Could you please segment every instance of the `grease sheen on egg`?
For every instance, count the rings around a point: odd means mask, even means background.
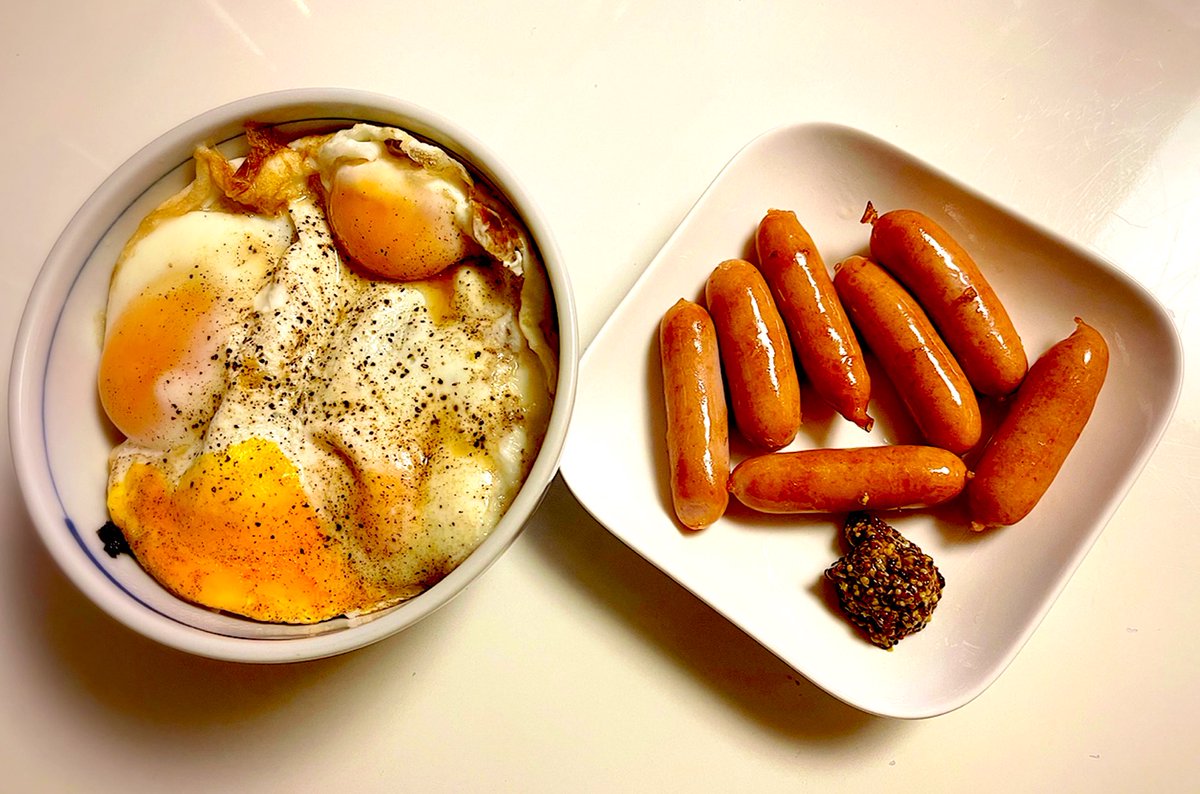
[[[143,567],[171,591],[192,602],[264,621],[307,623],[373,611],[418,594],[442,578],[478,546],[500,519],[530,469],[548,422],[556,370],[548,283],[526,232],[507,208],[446,153],[399,130],[361,125],[334,134],[261,145],[258,170],[246,172],[209,149],[198,149],[196,181],[145,219],[114,268],[99,381],[102,404],[126,439],[110,455],[108,508]],[[348,242],[355,229],[387,228],[386,262],[438,262],[437,270],[413,280],[395,280]]]

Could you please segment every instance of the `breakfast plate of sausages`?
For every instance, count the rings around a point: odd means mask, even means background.
[[[599,523],[819,687],[862,711],[902,718],[932,717],[965,705],[995,681],[1033,633],[1134,482],[1160,438],[1182,387],[1182,352],[1172,321],[1151,295],[1114,266],[886,142],[841,125],[803,123],[768,131],[733,156],[654,258],[582,357],[579,394],[561,468],[569,488]]]

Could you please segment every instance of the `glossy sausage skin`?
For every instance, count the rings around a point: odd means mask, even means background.
[[[1016,523],[1029,514],[1045,493],[1077,441],[1092,412],[1106,376],[1109,358],[1107,343],[1098,332],[1076,317],[1077,328],[1070,336],[1052,347],[1036,361],[1018,390],[1009,411],[985,449],[967,490],[967,500],[972,530]]]
[[[947,231],[927,216],[917,211],[901,209],[888,212],[874,219],[870,240],[871,257],[885,268],[916,297],[933,322],[976,390],[989,396],[1003,396],[1015,390],[1026,373],[1027,359],[1022,343],[1004,306],[971,257]],[[869,205],[864,220],[869,222],[875,210]]]
[[[915,300],[878,265],[862,257],[852,256],[837,266],[834,284],[852,320],[888,375],[928,443],[961,455],[977,444],[982,432],[981,415],[977,399],[965,375]]]
[[[955,497],[963,490],[966,474],[965,464],[956,455],[940,448],[914,445],[840,449],[822,449],[775,453],[745,459],[734,469],[729,482],[730,491],[746,506],[768,513],[844,512],[863,509],[884,510],[934,505]]]
[[[793,441],[801,422],[801,397],[795,365],[785,327],[762,275],[751,263],[741,260],[728,260],[717,266],[706,283],[705,296],[708,310],[715,326],[733,420],[744,438],[752,445],[767,450],[778,449]]]
[[[824,262],[811,238],[792,212],[773,209],[760,221],[755,238],[759,267],[771,289],[780,312],[790,332],[792,346],[814,390],[840,414],[866,430],[870,430],[873,422],[867,413],[870,390],[870,381],[859,343],[834,288]]]
[[[665,313],[660,324],[660,344],[666,414],[666,431],[673,505],[680,522],[689,529],[701,529],[716,521],[725,511],[728,501],[729,452],[727,411],[719,361],[718,344],[712,319],[702,306],[681,299]]]

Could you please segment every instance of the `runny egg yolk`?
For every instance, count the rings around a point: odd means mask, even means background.
[[[274,442],[254,438],[238,443],[221,453],[204,453],[193,461],[177,485],[171,486],[160,469],[144,463],[133,463],[126,475],[109,490],[108,505],[113,521],[122,528],[137,558],[184,599],[269,622],[310,623],[340,614],[345,604],[366,604],[385,598],[386,592],[365,583],[353,569],[346,547],[323,529],[321,520],[302,489],[297,469]]]
[[[99,370],[99,392],[104,409],[117,428],[132,440],[146,442],[157,439],[180,408],[172,403],[162,384],[174,373],[182,380],[211,380],[218,376],[213,329],[218,322],[215,311],[217,294],[200,280],[181,275],[161,280],[157,287],[135,298],[114,324],[103,350]]]
[[[162,220],[127,249],[113,272],[98,377],[98,390],[103,407],[114,425],[135,445],[164,449],[199,438],[219,401],[228,348],[268,277],[270,266],[290,246],[294,232],[288,218],[264,219],[233,213],[196,211]]]
[[[328,195],[328,218],[334,235],[347,255],[371,273],[387,279],[407,281],[429,278],[461,260],[469,251],[468,238],[456,221],[456,211],[467,199],[459,188],[413,163],[399,158],[380,159],[343,164],[335,172]]]

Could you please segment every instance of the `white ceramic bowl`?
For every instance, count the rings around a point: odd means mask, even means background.
[[[287,662],[331,656],[370,644],[410,626],[443,605],[495,562],[521,531],[555,476],[574,398],[578,356],[577,321],[568,277],[546,221],[516,179],[480,142],[451,123],[423,109],[394,98],[345,89],[299,89],[251,97],[211,110],[169,131],[138,152],[105,181],[75,215],[52,250],[33,288],[17,335],[10,381],[10,424],[14,462],[28,509],[47,549],[69,578],[104,611],[135,631],[177,649],[213,658],[252,662]],[[105,492],[108,453],[117,439],[99,404],[95,386],[100,347],[100,324],[115,256],[143,214],[191,180],[191,151],[200,141],[214,141],[235,150],[246,119],[272,124],[293,124],[365,121],[401,127],[444,146],[500,190],[526,224],[544,262],[553,292],[559,330],[559,381],[548,433],[527,481],[494,531],[464,562],[428,591],[396,607],[359,619],[337,619],[312,626],[275,626],[212,612],[175,598],[147,575],[129,555],[107,556],[96,531],[106,522]]]

